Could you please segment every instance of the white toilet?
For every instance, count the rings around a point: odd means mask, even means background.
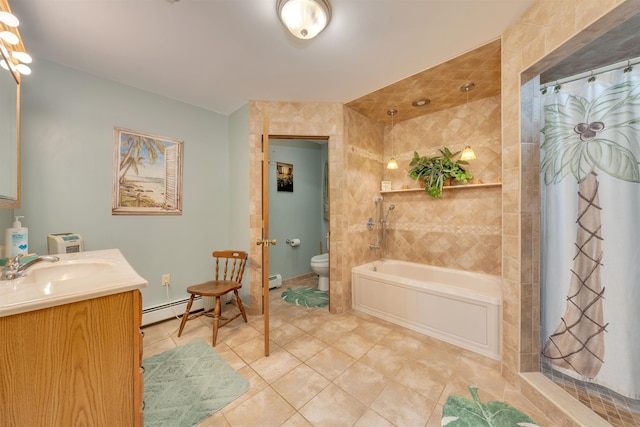
[[[319,255],[313,256],[310,263],[311,269],[319,276],[318,285],[318,289],[324,291],[329,291],[329,253],[325,253]]]

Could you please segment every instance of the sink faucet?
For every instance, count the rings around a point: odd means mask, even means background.
[[[2,269],[0,272],[0,280],[11,280],[23,276],[28,268],[37,263],[43,261],[55,262],[59,261],[59,257],[46,255],[40,256],[24,264],[20,264],[20,259],[23,255],[17,255],[10,260]]]

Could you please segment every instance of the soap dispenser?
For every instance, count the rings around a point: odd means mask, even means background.
[[[12,228],[6,229],[5,240],[6,257],[13,257],[20,254],[25,255],[28,253],[28,229],[22,226],[20,219],[25,216],[16,216]]]

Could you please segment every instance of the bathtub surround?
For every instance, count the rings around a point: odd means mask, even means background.
[[[198,338],[187,343],[143,360],[145,394],[144,422],[146,426],[161,427],[189,427],[194,426],[221,409],[246,392],[249,388],[249,382],[239,374],[203,339]]]

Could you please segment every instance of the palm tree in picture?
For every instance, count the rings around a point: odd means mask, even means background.
[[[132,167],[137,176],[139,172],[138,167],[144,163],[142,162],[146,159],[145,154],[148,156],[148,160],[152,165],[160,155],[165,153],[165,147],[161,140],[145,136],[127,133],[125,139],[122,143],[122,147],[127,147],[127,151],[121,154],[121,159],[119,167],[120,173],[119,181],[122,185],[126,179],[126,175]]]
[[[598,173],[605,173],[617,179],[632,182],[640,182],[640,170],[635,153],[640,152],[640,84],[628,81],[610,86],[592,100],[573,94],[566,96],[565,102],[544,106],[545,124],[541,131],[546,139],[542,144],[541,172],[547,185],[559,182],[568,175],[572,175],[578,182],[578,213],[575,249],[565,313],[555,331],[545,343],[542,353],[553,365],[572,370],[591,379],[598,374],[604,362],[604,334],[609,323],[604,323],[603,302],[605,289],[601,282],[602,251],[601,247],[602,235],[601,209],[598,192]]]

